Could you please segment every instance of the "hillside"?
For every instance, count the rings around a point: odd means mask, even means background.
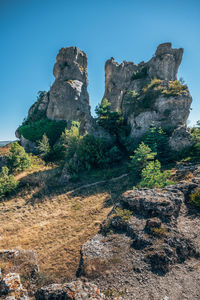
[[[29,110],[28,115],[16,132],[19,141],[0,147],[0,298],[6,300],[101,300],[105,299],[158,300],[199,299],[200,241],[199,235],[200,185],[200,121],[192,128],[187,128],[186,124],[192,100],[188,87],[182,80],[177,79],[178,68],[182,59],[183,49],[173,49],[170,42],[159,45],[152,59],[145,63],[135,64],[131,62],[116,63],[112,57],[105,65],[105,92],[102,101],[96,108],[96,118],[91,117],[88,91],[87,55],[76,47],[62,48],[58,53],[53,71],[55,80],[49,91],[40,91],[36,101]]]

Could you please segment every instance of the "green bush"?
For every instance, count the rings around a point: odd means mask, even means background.
[[[38,143],[37,149],[38,149],[40,156],[40,157],[44,158],[47,157],[50,152],[51,149],[50,146],[48,137],[47,137],[45,133],[42,138]]]
[[[18,182],[13,175],[9,175],[9,169],[6,167],[2,167],[2,171],[0,173],[0,199],[9,194],[15,191],[18,185]]]
[[[197,190],[193,193],[190,195],[190,203],[199,209],[200,207],[200,189]]]
[[[42,139],[42,138],[45,133],[49,140],[50,145],[53,145],[57,141],[64,130],[67,126],[67,122],[65,121],[58,121],[46,119],[42,119],[35,122],[26,124],[21,126],[18,128],[18,132],[25,138],[31,141],[36,142]]]
[[[70,129],[68,130],[66,127],[65,129],[61,136],[61,144],[65,149],[65,156],[66,160],[67,160],[71,159],[76,152],[78,148],[79,143],[81,138],[80,133],[80,129],[79,131],[80,126],[79,122],[72,122],[72,125]]]
[[[165,172],[161,172],[161,165],[159,161],[157,159],[156,161],[152,161],[148,163],[144,169],[142,171],[141,180],[139,186],[145,188],[151,188],[149,189],[156,188],[162,188],[166,186],[166,185],[173,184],[173,182],[168,180],[170,173],[166,171]]]
[[[148,132],[143,136],[144,143],[150,147],[152,151],[157,153],[156,158],[158,158],[160,161],[165,163],[168,162],[168,161],[170,157],[169,138],[167,134],[163,130],[161,127],[155,127],[154,123],[153,123]]]
[[[129,166],[129,168],[132,174],[137,177],[140,177],[142,169],[144,169],[148,163],[150,161],[155,159],[156,153],[152,151],[150,147],[144,144],[144,142],[142,142],[136,150],[135,149],[134,156],[130,156],[131,160]]]
[[[112,135],[118,135],[118,130],[124,126],[124,120],[121,112],[113,111],[111,111],[111,105],[109,101],[105,98],[100,105],[97,106],[95,110],[97,117],[97,121],[98,125],[103,127],[106,130]]]
[[[65,156],[66,166],[70,173],[75,174],[82,170],[89,170],[95,168],[97,168],[108,165],[120,160],[122,156],[117,146],[112,147],[114,146],[103,138],[97,138],[92,135],[88,134],[81,136],[79,130],[79,123],[73,122],[70,130],[67,129],[66,128],[61,137],[61,144],[65,150]]]
[[[11,144],[10,153],[9,157],[8,158],[8,165],[11,171],[18,172],[22,171],[30,167],[31,165],[31,160],[30,156],[26,153],[23,147],[21,146],[16,142]]]

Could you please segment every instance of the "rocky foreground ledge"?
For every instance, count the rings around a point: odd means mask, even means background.
[[[82,246],[80,264],[77,273],[77,280],[63,284],[53,284],[41,288],[28,296],[28,292],[23,287],[18,273],[2,274],[0,284],[0,299],[13,300],[26,300],[30,299],[43,300],[65,299],[74,300],[128,299],[132,300],[151,299],[157,300],[200,299],[200,225],[198,213],[189,202],[190,196],[200,185],[200,165],[189,165],[178,169],[179,174],[186,171],[193,174],[191,181],[181,181],[177,184],[160,189],[136,189],[125,192],[121,197],[121,201],[114,207],[100,227],[99,233]],[[26,252],[16,250],[0,251],[0,255],[17,262],[17,257]],[[26,253],[32,262],[30,273],[34,277],[39,271],[36,257],[33,252]]]
[[[189,202],[190,194],[200,187],[200,167],[195,167],[194,176],[195,176],[191,182],[184,181],[177,184],[161,189],[138,189],[125,192],[121,197],[121,201],[111,212],[101,226],[100,232],[94,237],[86,242],[82,247],[81,252],[82,256],[80,265],[79,274],[90,279],[109,295],[120,295],[124,299],[168,299],[172,300],[183,299],[199,299],[200,295],[199,283],[200,269],[200,239],[199,234],[200,226],[199,217]]]

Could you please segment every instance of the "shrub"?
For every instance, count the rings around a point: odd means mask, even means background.
[[[131,218],[132,214],[132,212],[130,210],[126,209],[116,208],[114,212],[115,212],[115,216],[120,217],[123,221],[127,221]]]
[[[103,138],[99,138],[92,136],[94,135],[86,134],[84,136],[80,136],[79,127],[79,123],[73,122],[70,130],[67,129],[66,128],[61,137],[61,143],[65,150],[65,156],[66,166],[70,173],[73,174],[77,173],[81,170],[90,170],[90,169],[108,165],[120,160],[122,156],[120,150],[115,146],[114,146],[105,139]]]
[[[67,126],[67,122],[65,121],[58,121],[46,119],[42,119],[35,122],[26,124],[21,126],[18,128],[18,132],[25,138],[31,141],[36,142],[39,140],[41,140],[44,134],[48,137],[50,145],[53,145],[59,138],[61,134]]]
[[[152,161],[148,163],[144,169],[142,171],[142,176],[139,186],[145,188],[150,188],[150,189],[155,188],[162,187],[160,188],[166,187],[164,186],[174,183],[171,181],[167,180],[170,174],[169,172],[165,171],[166,172],[161,172],[161,165],[159,161],[157,159],[156,161]]]
[[[47,136],[46,135],[45,133],[42,138],[43,139],[39,141],[38,144],[37,148],[39,152],[41,157],[43,158],[47,157],[48,153],[49,155],[50,149],[49,140]]]
[[[193,193],[190,195],[190,203],[199,209],[200,207],[200,189],[197,190]]]
[[[6,167],[2,167],[2,171],[0,173],[0,199],[4,197],[6,195],[11,193],[16,190],[17,186],[18,186],[18,182],[13,175],[9,175],[9,169]]]
[[[18,172],[22,171],[30,167],[31,165],[31,160],[30,156],[26,153],[23,147],[21,146],[16,142],[11,144],[10,154],[8,158],[8,165],[11,170],[11,171]]]
[[[80,127],[80,123],[78,122],[72,122],[72,125],[70,129],[65,129],[61,136],[61,144],[65,149],[65,156],[66,160],[68,160],[72,158],[76,151],[77,151],[79,142],[81,138],[79,129]]]
[[[181,84],[181,82],[177,80],[173,81],[169,81],[168,88],[162,90],[162,94],[164,94],[166,96],[178,96],[183,94],[188,91],[187,85],[183,84]]]
[[[144,144],[144,142],[142,142],[136,150],[135,149],[134,156],[130,156],[131,160],[129,167],[133,175],[138,176],[140,176],[142,169],[144,169],[148,163],[149,161],[153,160],[156,155],[156,153],[152,151],[150,147]]]
[[[145,135],[143,138],[144,139],[144,143],[150,147],[152,151],[157,153],[157,155],[156,157],[163,162],[167,162],[170,156],[169,142],[169,138],[167,134],[165,133],[161,127],[155,127],[154,123],[152,123],[152,125],[149,130]]]
[[[97,115],[97,121],[98,125],[103,127],[106,130],[112,135],[118,135],[118,133],[119,129],[123,127],[124,123],[124,120],[121,112],[113,111],[111,111],[111,105],[109,101],[105,98],[102,102],[101,104],[96,107],[95,111]]]

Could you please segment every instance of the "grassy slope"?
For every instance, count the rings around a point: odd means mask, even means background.
[[[31,174],[23,174],[21,180],[22,186],[18,194],[0,203],[0,248],[9,249],[19,247],[26,249],[32,249],[37,252],[41,271],[45,276],[49,277],[53,276],[53,282],[62,282],[75,277],[79,262],[80,256],[80,247],[87,239],[95,235],[99,229],[99,225],[104,219],[112,208],[112,204],[117,201],[121,192],[132,186],[131,180],[127,177],[114,182],[109,180],[109,178],[120,176],[125,170],[123,165],[110,170],[101,170],[97,172],[90,173],[90,178],[87,172],[81,176],[77,182],[69,184],[64,187],[56,186],[56,179],[60,169],[53,169],[38,171]],[[104,183],[83,189],[73,193],[68,193],[69,191],[82,185],[103,180],[107,180]]]

